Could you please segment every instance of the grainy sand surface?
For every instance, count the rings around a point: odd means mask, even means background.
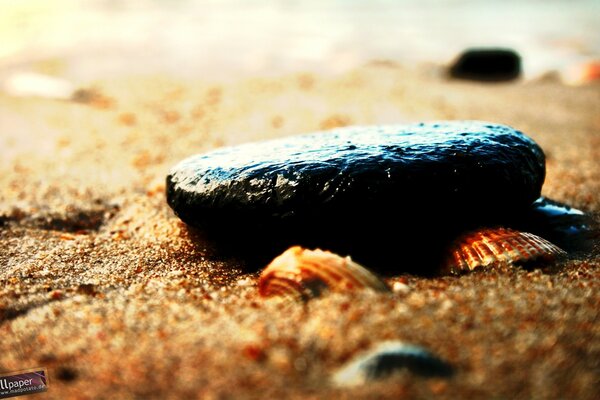
[[[258,298],[255,273],[244,272],[244,260],[216,252],[201,232],[191,231],[171,212],[165,202],[164,181],[169,168],[184,157],[221,146],[354,124],[396,123],[440,119],[479,119],[512,125],[533,137],[547,152],[547,175],[542,194],[587,211],[600,221],[600,86],[567,87],[552,80],[489,85],[446,81],[433,71],[415,72],[390,63],[375,63],[338,76],[302,74],[224,82],[180,80],[163,76],[133,77],[92,82],[80,102],[0,96],[0,372],[47,366],[52,386],[38,398],[84,399],[101,398],[430,398],[598,398],[600,391],[600,245],[541,270],[504,266],[459,277],[424,278],[400,273],[385,280],[399,289],[388,295],[365,292],[327,295],[303,305]],[[456,373],[450,379],[420,377],[408,372],[352,389],[335,388],[330,381],[331,374],[353,356],[383,340],[400,340],[426,347],[455,366]],[[402,270],[403,254],[389,261]]]

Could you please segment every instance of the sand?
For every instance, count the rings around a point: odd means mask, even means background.
[[[257,272],[245,270],[245,260],[218,252],[201,232],[190,230],[170,211],[165,201],[164,182],[168,169],[184,157],[221,146],[355,124],[393,123],[441,119],[479,119],[512,125],[533,137],[546,150],[548,174],[542,194],[584,210],[600,220],[600,85],[569,87],[552,80],[491,84],[447,81],[432,70],[416,71],[381,61],[340,75],[299,74],[225,81],[186,80],[165,76],[138,76],[90,82],[76,101],[0,96],[0,372],[46,366],[50,377],[50,390],[38,398],[340,398],[598,398],[600,379],[600,245],[543,268],[498,267],[458,277],[425,278],[402,273],[403,254],[391,260],[401,272],[385,280],[396,289],[390,294],[363,292],[327,295],[304,304],[262,299],[256,293]],[[399,340],[425,347],[454,366],[456,373],[450,378],[424,378],[406,371],[356,388],[335,388],[330,376],[355,355],[384,340]]]

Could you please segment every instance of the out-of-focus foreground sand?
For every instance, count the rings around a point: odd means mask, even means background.
[[[164,180],[169,168],[184,157],[220,146],[354,124],[392,123],[439,119],[479,119],[512,125],[533,137],[546,150],[548,174],[543,192],[547,196],[600,216],[600,85],[572,88],[553,81],[485,85],[447,81],[429,72],[417,72],[387,63],[376,63],[336,77],[304,74],[230,82],[184,81],[157,75],[89,83],[95,95],[81,102],[0,96],[0,372],[47,366],[52,385],[43,398],[232,398],[329,397],[564,398],[597,398],[600,381],[600,256],[597,242],[591,253],[575,255],[547,269],[500,268],[459,277],[423,278],[399,274],[386,280],[400,289],[391,294],[358,293],[329,295],[302,305],[260,299],[256,292],[256,273],[243,273],[243,260],[216,253],[200,233],[187,230],[165,203]],[[355,389],[338,389],[329,384],[330,374],[355,354],[382,340],[396,339],[425,346],[457,368],[452,379],[427,379],[405,372]],[[389,261],[402,269],[403,254]]]

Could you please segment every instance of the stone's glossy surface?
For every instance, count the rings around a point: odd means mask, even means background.
[[[188,224],[228,236],[248,237],[269,233],[276,236],[290,234],[300,241],[311,236],[351,236],[378,230],[393,223],[396,229],[408,229],[413,226],[435,229],[440,225],[457,224],[463,226],[526,208],[539,197],[545,174],[544,154],[535,142],[520,132],[507,126],[477,121],[444,121],[410,125],[354,127],[226,148],[188,158],[173,168],[167,178],[167,200],[177,215]]]
[[[281,296],[303,301],[320,296],[322,292],[330,291],[337,292],[345,292],[366,289],[382,292],[389,292],[387,285],[364,267],[352,261],[350,257],[342,257],[327,251],[304,249],[295,245],[276,258],[262,271],[259,281],[259,294],[263,297]]]
[[[481,81],[506,81],[518,78],[521,72],[521,57],[514,51],[509,49],[489,48],[475,48],[467,50],[461,54],[451,66],[449,70],[449,75],[454,78]]]
[[[386,378],[402,371],[407,371],[416,375],[426,377],[450,377],[454,372],[452,366],[422,347],[397,341],[381,342],[373,349],[362,355],[357,356],[336,372],[332,377],[333,385],[340,387],[350,387],[362,385],[373,381]]]
[[[533,234],[500,227],[501,228],[483,228],[476,231],[466,233],[457,238],[448,248],[448,255],[441,272],[458,274],[499,263],[522,264],[541,259],[550,261],[566,254],[563,250],[546,240]]]

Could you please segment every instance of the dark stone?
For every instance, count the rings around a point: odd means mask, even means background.
[[[401,342],[383,342],[364,355],[354,358],[333,375],[333,383],[340,387],[362,385],[374,381],[387,378],[398,372],[407,371],[415,375],[430,378],[436,377],[443,378],[450,378],[454,373],[454,368],[448,363],[422,347]]]
[[[97,294],[95,285],[88,283],[83,283],[85,284],[80,284],[77,289],[77,293],[88,295],[92,296]]]
[[[383,262],[392,250],[404,244],[410,249],[427,239],[429,244],[470,227],[501,220],[507,215],[527,208],[539,197],[545,174],[544,154],[537,144],[521,133],[507,126],[475,121],[455,121],[384,127],[355,127],[221,149],[186,159],[173,168],[167,179],[167,202],[183,221],[212,235],[227,246],[265,255],[263,262],[292,244],[325,248],[343,254],[352,254],[358,261],[380,254]],[[392,236],[382,233],[387,226],[395,230]]]
[[[483,49],[470,49],[461,54],[449,70],[449,75],[454,78],[481,81],[506,81],[518,78],[521,72],[521,57],[515,52],[508,49]]]
[[[55,374],[56,378],[62,381],[66,382],[70,382],[74,381],[78,378],[78,374],[76,370],[70,367],[64,366],[62,366],[57,368]]]
[[[557,245],[564,250],[570,253],[589,251],[600,236],[596,225],[590,215],[572,207],[540,196],[524,213],[515,213],[512,218],[506,220],[506,224],[514,227],[520,230],[537,234]]]

